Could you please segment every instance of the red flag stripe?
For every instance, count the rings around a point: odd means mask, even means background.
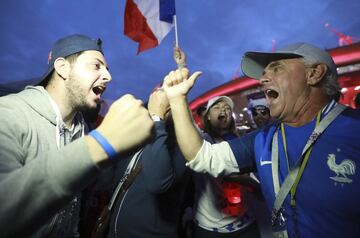
[[[157,39],[147,24],[146,19],[139,10],[136,4],[132,0],[128,0],[125,7],[124,34],[135,41],[139,43],[138,50],[138,55],[142,51],[152,48],[158,45]]]

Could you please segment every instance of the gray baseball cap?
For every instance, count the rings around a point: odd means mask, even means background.
[[[270,53],[268,52],[246,52],[242,60],[241,65],[242,70],[246,76],[256,79],[260,79],[266,66],[273,61],[284,59],[298,58],[301,57],[312,60],[318,63],[325,63],[333,74],[337,76],[337,67],[332,58],[326,51],[319,48],[310,44],[304,43],[296,43],[288,46]]]

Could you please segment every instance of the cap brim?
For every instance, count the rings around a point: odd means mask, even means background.
[[[254,52],[246,52],[241,63],[241,67],[244,74],[249,77],[252,78],[259,80],[261,77],[266,66],[273,61],[282,60],[280,59],[285,59],[298,58],[303,56],[291,53],[276,53]]]
[[[206,107],[206,113],[204,114],[207,114],[211,107],[215,104],[220,101],[223,101],[228,104],[231,108],[232,111],[234,108],[234,103],[231,98],[230,98],[226,96],[219,96],[214,100],[210,99],[208,102],[207,106]]]
[[[46,79],[50,76],[54,69],[55,68],[51,67],[49,68],[48,68],[47,72],[42,75],[40,79],[39,77],[39,81],[34,84],[34,86],[41,85],[45,82]]]

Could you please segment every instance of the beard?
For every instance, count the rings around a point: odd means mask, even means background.
[[[79,82],[79,77],[75,77],[75,76],[72,71],[69,76],[69,80],[65,86],[66,88],[67,97],[69,105],[73,110],[78,111],[84,111],[91,110],[96,108],[96,105],[93,106],[87,101],[88,89],[84,88]]]

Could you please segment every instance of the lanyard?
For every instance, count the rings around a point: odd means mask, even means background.
[[[300,169],[296,177],[294,184],[291,189],[290,191],[291,199],[291,206],[295,207],[296,205],[295,197],[296,191],[298,185],[300,180],[308,161],[310,155],[312,150],[312,144],[309,149],[307,151],[304,156],[304,158],[301,164]],[[282,137],[283,141],[284,149],[285,154],[287,163],[288,171],[290,171],[289,161],[287,149],[286,134],[285,135],[284,123],[281,123],[281,127]],[[319,125],[321,116],[321,111],[320,111],[317,116],[316,121],[315,127],[317,127]]]
[[[300,164],[303,160],[299,159],[296,163],[294,168],[290,170],[281,187],[280,188],[279,181],[278,166],[279,162],[278,149],[278,129],[273,136],[272,145],[272,151],[271,155],[272,159],[272,171],[274,190],[276,198],[275,199],[271,216],[272,226],[276,225],[279,221],[283,223],[286,221],[283,218],[282,210],[282,205],[286,197],[291,190],[299,173],[302,163]],[[330,112],[325,116],[315,128],[303,149],[302,154],[300,158],[304,158],[305,155],[319,137],[323,132],[329,125],[346,107],[345,105],[338,104],[332,108]]]

